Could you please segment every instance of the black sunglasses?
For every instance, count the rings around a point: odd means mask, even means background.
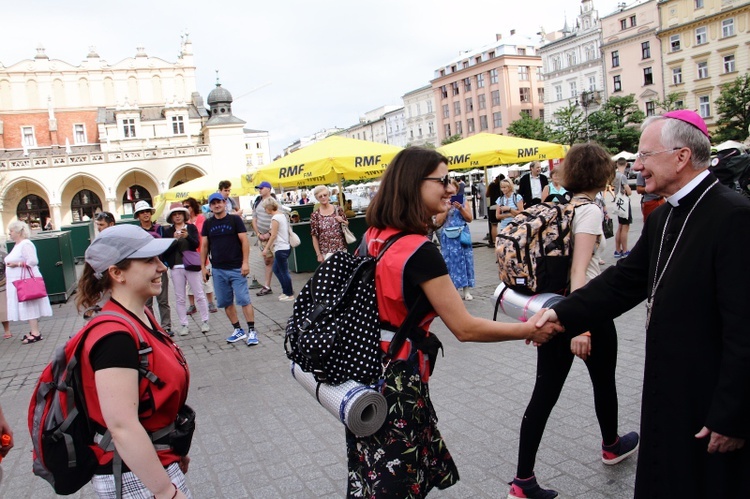
[[[434,181],[442,183],[444,188],[447,188],[450,183],[451,183],[451,179],[449,175],[446,175],[442,177],[423,177],[422,181],[423,180],[427,180]]]
[[[108,222],[114,222],[114,217],[108,213],[104,212],[99,212],[101,213],[96,214],[95,220],[104,220]]]

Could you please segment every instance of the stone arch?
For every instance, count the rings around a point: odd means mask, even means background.
[[[64,84],[62,80],[57,77],[53,82],[53,106],[56,108],[61,108],[66,106],[65,91]]]
[[[80,105],[83,107],[88,107],[90,104],[90,89],[88,80],[85,78],[80,78],[78,82],[79,92]]]
[[[3,227],[7,227],[9,223],[17,220],[16,209],[21,200],[29,195],[35,195],[39,197],[49,206],[51,206],[51,198],[50,194],[43,185],[33,178],[27,177],[20,177],[9,182],[2,191],[0,198],[0,210],[2,213],[2,221]]]
[[[26,93],[28,105],[28,109],[39,109],[41,108],[39,100],[38,84],[36,80],[30,79],[26,83]]]
[[[108,76],[103,79],[104,88],[105,102],[105,106],[112,107],[110,106],[115,106],[116,102],[115,89],[114,80]]]
[[[12,109],[12,100],[11,96],[10,83],[8,79],[0,80],[0,108],[8,110]]]
[[[91,218],[94,212],[80,211],[74,213],[72,207],[75,196],[82,191],[89,191],[98,197],[101,203],[101,210],[108,211],[106,202],[107,196],[107,192],[100,179],[90,175],[81,173],[76,173],[68,178],[61,184],[59,196],[60,200],[60,213],[63,224],[69,224],[75,222],[81,221],[84,214]]]
[[[117,205],[117,211],[121,214],[132,214],[132,205],[137,200],[133,198],[133,203],[124,203],[123,199],[127,197],[126,192],[129,187],[133,185],[137,185],[145,188],[153,198],[160,193],[159,183],[156,177],[151,173],[145,170],[134,168],[121,174],[115,181],[115,191],[114,195]]]
[[[204,169],[192,164],[183,164],[175,169],[169,179],[168,186],[169,189],[176,186],[208,174]]]

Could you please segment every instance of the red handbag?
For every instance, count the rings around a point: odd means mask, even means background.
[[[45,283],[43,277],[34,277],[32,269],[27,265],[23,264],[21,279],[14,281],[13,283],[16,288],[18,301],[20,302],[24,302],[41,298],[46,297],[47,293]],[[28,271],[29,277],[24,277]]]

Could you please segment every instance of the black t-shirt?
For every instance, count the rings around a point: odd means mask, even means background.
[[[432,242],[427,242],[420,247],[407,261],[404,268],[404,298],[407,309],[411,307],[423,292],[420,286],[423,283],[449,273],[444,259],[439,249]],[[416,312],[418,317],[423,317],[432,310],[432,306],[427,300],[423,300]]]
[[[211,264],[215,269],[229,270],[241,268],[243,263],[242,244],[237,234],[248,232],[240,216],[229,214],[222,218],[213,217],[206,220],[201,231],[201,235],[208,238]]]
[[[89,355],[89,359],[93,371],[96,371],[108,368],[127,368],[137,370],[140,366],[140,359],[138,353],[138,348],[131,333],[124,331],[117,331],[107,335],[96,342],[91,349]],[[127,310],[130,319],[139,323],[150,332],[152,337],[160,341],[164,341],[156,331],[156,325],[152,324],[148,325],[144,324],[140,319]]]

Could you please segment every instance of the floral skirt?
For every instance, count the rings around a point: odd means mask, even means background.
[[[385,423],[379,431],[368,437],[358,437],[346,430],[348,466],[348,485],[347,498],[424,498],[433,487],[444,490],[459,481],[458,471],[436,425],[437,417],[429,396],[428,384],[421,381],[417,363],[411,358],[407,361],[394,362],[386,372],[385,394],[389,410]]]

